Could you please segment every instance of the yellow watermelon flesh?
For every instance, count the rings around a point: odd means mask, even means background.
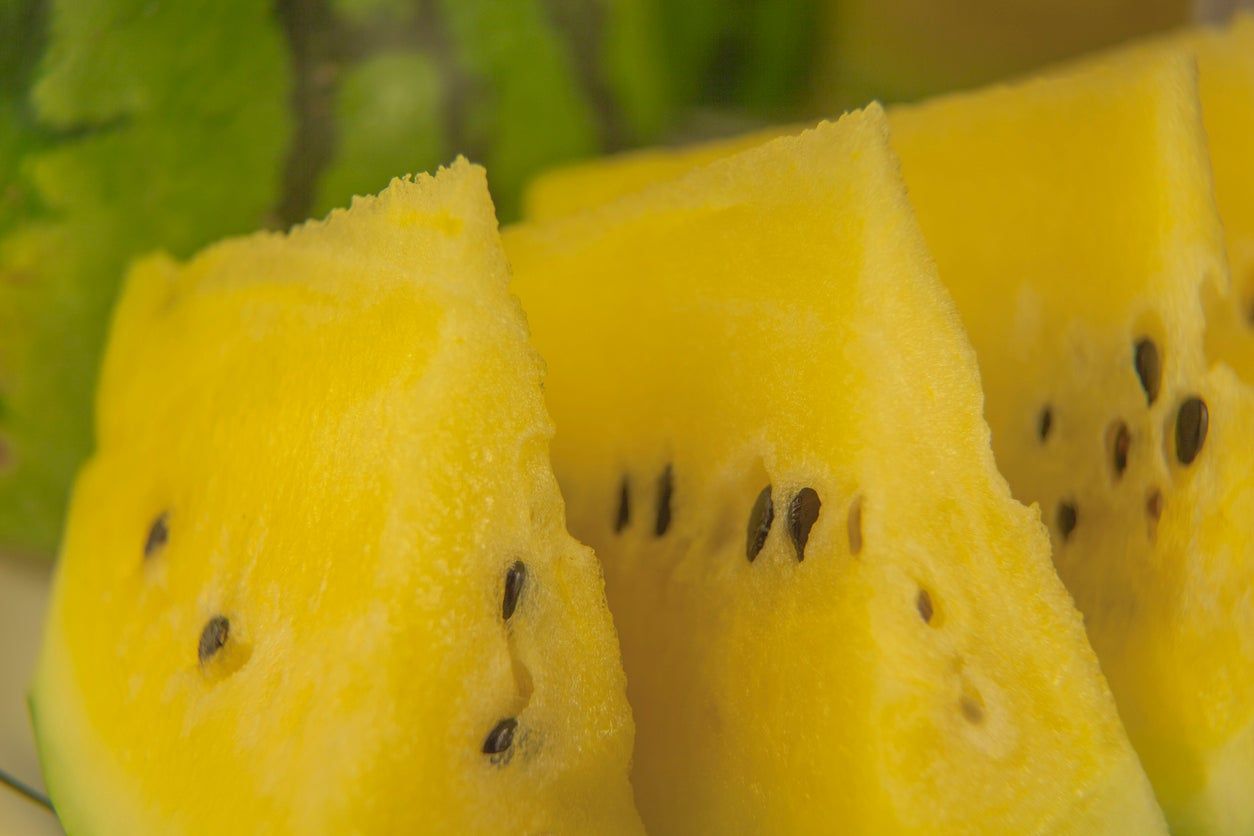
[[[396,181],[382,194],[284,235],[262,234],[212,246],[183,266],[156,256],[134,267],[116,316],[98,400],[98,450],[77,481],[32,702],[47,783],[66,828],[73,833],[394,833],[449,832],[638,833],[627,772],[633,735],[617,646],[595,557],[570,537],[548,457],[550,427],[522,314],[507,290],[506,267],[482,170],[461,161],[433,178]]]
[[[549,367],[545,393],[555,418],[554,464],[569,503],[572,529],[598,550],[622,644],[637,732],[633,780],[645,825],[654,833],[737,832],[1161,832],[1161,814],[1119,721],[1078,616],[1048,559],[1048,536],[1033,512],[1015,502],[993,465],[975,363],[951,303],[937,282],[899,178],[881,110],[874,108],[778,141],[600,209],[555,222],[507,229],[505,243],[538,346]]]
[[[1254,291],[1254,159],[1248,149],[1254,125],[1254,19],[1245,14],[1226,29],[1189,31],[1067,68],[1058,78],[952,98],[890,115],[905,174],[929,243],[979,352],[998,461],[1020,500],[1038,502],[1056,534],[1056,562],[1082,610],[1127,726],[1177,830],[1254,831],[1254,804],[1246,790],[1254,781],[1254,631],[1250,464],[1244,437],[1252,426],[1247,382],[1254,379],[1254,344],[1247,324]],[[654,151],[550,173],[533,184],[529,205],[540,216],[559,216],[580,207],[580,195],[612,198],[719,158],[764,138],[762,134],[672,152]],[[1150,405],[1136,372],[1137,345],[1152,339],[1159,366],[1158,395]],[[1177,456],[1177,423],[1187,435],[1201,432],[1201,410],[1191,399],[1205,403],[1206,433],[1199,456],[1185,466]],[[1196,52],[1207,139],[1202,136],[1188,65]],[[1236,280],[1231,292],[1222,254],[1224,237]],[[1204,154],[1208,140],[1214,172],[1214,197]],[[1223,220],[1222,234],[1212,208],[1216,200]],[[1075,529],[1063,544],[1062,527]]]

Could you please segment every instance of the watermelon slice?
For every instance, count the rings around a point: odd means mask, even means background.
[[[160,255],[135,266],[116,315],[99,393],[98,450],[77,481],[32,704],[48,787],[69,832],[158,833],[258,831],[300,833],[535,832],[638,832],[626,770],[633,736],[615,638],[595,557],[565,533],[563,505],[548,460],[549,423],[521,311],[506,291],[506,269],[482,169],[460,162],[436,177],[396,182],[382,194],[285,235],[263,234],[212,246],[182,267]]]
[[[545,390],[557,424],[554,467],[569,500],[572,526],[603,558],[638,728],[633,779],[642,815],[652,832],[825,832],[835,825],[850,833],[1160,832],[1161,815],[1122,727],[1079,618],[1049,561],[1047,535],[1035,513],[1015,502],[993,464],[974,356],[935,274],[907,202],[881,111],[875,107],[793,138],[782,139],[595,211],[507,232],[506,245],[537,342],[550,367]]]

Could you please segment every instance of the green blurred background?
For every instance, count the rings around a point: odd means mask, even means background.
[[[501,221],[514,220],[526,179],[553,164],[648,144],[692,141],[794,119],[831,115],[871,100],[905,101],[985,82],[1188,21],[1225,19],[1237,2],[1193,0],[262,0],[0,0],[0,766],[35,782],[37,771],[23,703],[37,639],[48,574],[72,474],[91,446],[90,404],[110,309],[128,260],[159,247],[182,257],[218,237],[263,227],[281,228],[347,204],[353,194],[378,191],[393,175],[431,169],[460,153],[486,165]],[[56,832],[51,816],[0,791],[0,833]]]

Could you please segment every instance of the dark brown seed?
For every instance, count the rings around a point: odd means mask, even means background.
[[[621,532],[630,522],[630,487],[628,477],[624,476],[620,484],[619,501],[615,519],[614,530],[617,533]]]
[[[925,623],[930,623],[934,613],[933,604],[929,593],[926,589],[920,588],[916,598],[916,606],[920,616]]]
[[[1147,500],[1146,506],[1146,510],[1151,519],[1155,521],[1159,520],[1162,514],[1164,501],[1161,491],[1154,489],[1150,494]]]
[[[1146,394],[1148,403],[1153,404],[1158,397],[1161,379],[1161,369],[1159,353],[1156,345],[1151,339],[1143,337],[1136,342],[1134,353],[1134,366],[1142,387]]]
[[[514,613],[526,579],[527,571],[525,564],[521,561],[516,561],[508,569],[505,577],[504,588],[504,594],[502,606],[502,618],[507,621]]]
[[[977,700],[971,696],[964,694],[960,700],[961,711],[966,719],[973,724],[978,724],[982,722],[984,714],[983,709]]]
[[[1122,421],[1114,425],[1111,432],[1111,453],[1115,476],[1120,478],[1126,469],[1131,442],[1130,433],[1126,424]]]
[[[746,553],[749,561],[753,562],[764,546],[773,522],[774,514],[771,492],[771,486],[767,485],[760,492],[755,501],[750,514],[747,528]]]
[[[162,512],[152,523],[148,532],[144,548],[144,557],[149,558],[166,545],[169,536],[168,523],[168,513]]]
[[[1058,507],[1056,515],[1057,526],[1064,541],[1067,540],[1075,528],[1078,520],[1078,515],[1077,510],[1074,504],[1067,502],[1063,502]]]
[[[198,657],[201,664],[208,662],[226,643],[229,637],[230,623],[226,617],[219,615],[210,619],[203,629],[199,639],[198,648]]]
[[[788,526],[790,535],[795,547],[798,561],[804,560],[804,551],[813,525],[819,516],[821,501],[816,491],[808,487],[804,487],[791,500],[788,511]]]
[[[1046,405],[1040,412],[1038,420],[1038,436],[1041,442],[1046,441],[1050,433],[1052,426],[1052,408]]]
[[[1178,411],[1176,423],[1176,455],[1181,464],[1188,465],[1193,462],[1203,447],[1208,432],[1208,409],[1204,401],[1197,397],[1191,397],[1182,403]]]
[[[658,503],[655,527],[655,536],[660,537],[664,536],[670,526],[672,515],[671,505],[673,492],[673,474],[672,467],[668,463],[658,480]]]
[[[488,734],[484,740],[482,747],[483,754],[492,755],[498,755],[509,749],[513,743],[513,739],[518,723],[515,718],[506,718],[499,721]]]

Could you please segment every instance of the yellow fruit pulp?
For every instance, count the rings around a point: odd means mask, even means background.
[[[1247,322],[1254,270],[1254,160],[1249,151],[1254,115],[1254,19],[1246,14],[1224,30],[1192,30],[1062,69],[1056,76],[890,112],[895,142],[924,232],[979,353],[998,462],[1020,500],[1038,502],[1055,531],[1075,517],[1074,537],[1057,549],[1056,561],[1081,609],[1131,735],[1175,830],[1244,833],[1254,829],[1254,687],[1254,555],[1251,544],[1254,476],[1245,440],[1252,426],[1247,381],[1254,380],[1254,348]],[[535,217],[558,217],[598,200],[628,193],[764,140],[762,134],[672,152],[654,151],[552,172],[532,185],[528,206]],[[1186,468],[1176,458],[1176,419],[1185,400],[1197,395],[1207,404],[1206,452]],[[1134,342],[1150,336],[1161,356],[1161,392],[1151,409],[1134,371]],[[1197,54],[1206,139],[1189,65]],[[1223,257],[1224,235],[1237,280],[1231,292]],[[1052,427],[1046,444],[1039,437],[1047,404]],[[1214,196],[1206,157],[1207,141],[1214,167]]]
[[[632,782],[650,832],[880,833],[1159,832],[1162,820],[1073,607],[1049,562],[1047,534],[1032,512],[1014,501],[993,464],[974,357],[934,272],[908,205],[881,111],[875,107],[792,138],[782,139],[606,207],[554,223],[514,227],[504,236],[519,292],[549,370],[545,391],[555,419],[554,464],[569,503],[572,530],[595,545],[605,565],[608,597],[620,632],[638,733]]]
[[[98,400],[98,451],[78,478],[32,703],[48,784],[66,828],[73,833],[221,833],[624,832],[638,831],[627,773],[633,733],[616,643],[595,558],[564,531],[564,509],[547,459],[551,426],[540,396],[539,370],[517,302],[508,295],[506,267],[482,170],[461,162],[433,177],[396,181],[384,192],[285,235],[262,234],[213,246],[182,266],[158,255],[134,267],[115,319]],[[507,618],[506,589],[516,562],[526,569]]]

